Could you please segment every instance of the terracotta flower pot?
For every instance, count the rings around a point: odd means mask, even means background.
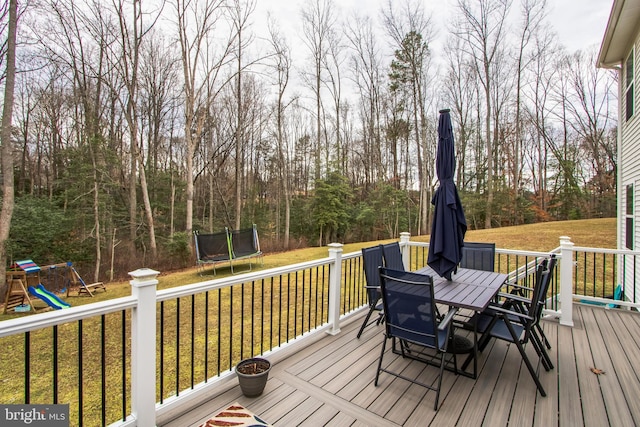
[[[269,372],[271,368],[271,364],[267,359],[261,358],[251,358],[240,361],[236,367],[236,372],[239,382],[240,387],[244,395],[248,397],[252,397],[259,396],[263,391],[267,381]]]

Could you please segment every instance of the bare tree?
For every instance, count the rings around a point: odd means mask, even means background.
[[[194,175],[194,157],[198,147],[208,113],[220,89],[216,87],[222,67],[229,59],[229,54],[232,49],[231,36],[223,43],[221,51],[215,57],[214,46],[214,36],[219,22],[224,15],[225,0],[174,0],[184,80],[184,136],[186,148],[186,232],[190,234],[193,228]]]
[[[242,93],[243,59],[243,50],[251,43],[252,39],[251,34],[245,34],[249,26],[249,19],[251,15],[255,10],[256,0],[233,0],[233,4],[230,10],[232,24],[235,34],[235,52],[237,64],[236,75],[236,91],[237,111],[235,155],[235,229],[239,229],[241,225],[243,176],[244,166],[244,130],[247,125],[246,120],[246,111],[243,104]]]
[[[465,173],[467,169],[467,159],[468,149],[471,144],[476,124],[473,112],[478,110],[478,100],[476,96],[473,65],[461,47],[462,40],[455,37],[450,37],[445,47],[445,53],[447,57],[447,67],[444,79],[444,102],[451,107],[456,124],[456,134],[457,184],[460,189],[470,191],[469,179],[465,179]],[[474,174],[467,174],[475,176],[479,174],[482,169],[480,159],[470,158],[469,165],[475,165],[476,170]]]
[[[547,210],[548,195],[546,178],[547,174],[547,144],[552,142],[556,138],[552,124],[553,115],[555,83],[558,78],[559,70],[557,58],[562,54],[555,42],[555,35],[547,31],[540,31],[535,37],[531,54],[532,61],[530,65],[533,78],[529,79],[525,93],[528,122],[532,131],[529,144],[524,147],[523,154],[523,161],[527,160],[529,164],[530,186],[534,192],[538,216]]]
[[[492,116],[494,112],[494,107],[491,102],[494,85],[498,84],[494,78],[493,69],[505,42],[505,31],[506,19],[512,0],[480,0],[476,1],[458,0],[457,4],[461,17],[457,27],[460,28],[453,33],[465,40],[466,46],[465,50],[474,61],[475,70],[484,92],[485,110],[484,124],[485,140],[487,156],[487,178],[486,185],[487,199],[485,217],[485,228],[491,228],[492,224],[494,190],[493,185],[494,163],[494,151],[493,136],[499,124],[494,122],[492,127]]]
[[[131,221],[135,224],[136,208],[136,177],[139,176],[144,208],[149,234],[149,245],[153,260],[157,259],[157,247],[154,220],[148,189],[143,152],[139,145],[143,142],[139,138],[139,74],[141,47],[144,37],[152,27],[156,18],[150,16],[150,23],[145,27],[145,14],[142,8],[142,0],[133,0],[129,11],[124,0],[113,0],[112,4],[118,17],[120,48],[119,54],[114,58],[114,67],[119,70],[121,80],[126,88],[126,100],[124,104],[125,117],[128,123],[131,152],[130,190]],[[130,22],[126,20],[130,12]]]
[[[285,102],[285,92],[288,86],[291,68],[292,66],[290,48],[283,35],[279,32],[277,23],[269,19],[270,44],[274,54],[272,55],[275,84],[277,88],[277,96],[275,117],[276,125],[275,135],[277,150],[277,161],[279,180],[282,187],[282,191],[285,203],[285,220],[283,246],[285,250],[289,249],[291,208],[290,167],[291,160],[289,156],[289,152],[285,130],[285,110],[287,106]],[[279,220],[280,215],[276,216]]]
[[[523,188],[522,183],[523,166],[522,165],[522,149],[523,139],[522,124],[523,120],[522,113],[522,96],[525,74],[525,70],[534,59],[531,55],[527,55],[527,49],[538,31],[546,15],[546,0],[521,0],[521,14],[520,29],[517,49],[516,66],[516,93],[515,106],[516,110],[515,117],[515,132],[514,145],[512,149],[513,157],[513,163],[511,168],[512,186],[515,197],[511,204],[514,210],[514,223],[518,223],[519,200]]]
[[[330,39],[336,20],[334,12],[334,4],[332,0],[314,0],[301,11],[303,22],[303,41],[310,53],[313,64],[313,73],[303,73],[304,77],[309,78],[310,85],[314,91],[316,128],[316,145],[314,157],[315,172],[315,180],[320,179],[322,166],[321,153],[328,150],[327,146],[323,147],[322,141],[323,129],[322,125],[323,111],[321,90],[323,83],[323,73],[329,52]],[[323,165],[328,168],[328,164]]]
[[[335,25],[333,25],[328,29],[327,40],[327,54],[323,59],[323,66],[326,71],[326,77],[324,84],[331,96],[333,103],[334,136],[335,146],[334,150],[336,167],[340,170],[341,174],[346,175],[346,162],[345,147],[342,140],[342,125],[341,121],[343,113],[342,108],[343,99],[342,94],[342,75],[341,70],[346,59],[343,53],[345,47],[340,37],[341,33],[336,30]],[[325,164],[329,164],[331,151],[328,141],[325,150]],[[325,123],[325,134],[327,132]]]
[[[8,17],[5,68],[3,75],[5,89],[4,94],[2,120],[0,138],[2,159],[1,164],[3,180],[2,185],[2,207],[0,213],[0,297],[6,292],[5,276],[6,270],[6,244],[9,237],[10,226],[13,213],[14,201],[13,145],[12,140],[12,122],[16,69],[16,48],[18,13],[17,0],[10,0],[0,10],[3,20]]]
[[[179,95],[178,82],[179,71],[176,67],[179,63],[179,59],[173,46],[167,46],[164,42],[164,38],[156,31],[152,31],[145,44],[141,46],[142,50],[140,76],[140,84],[142,112],[148,125],[147,140],[149,155],[147,162],[148,168],[154,173],[164,162],[170,174],[171,184],[170,217],[170,237],[174,232],[174,211],[176,182],[176,176],[179,172],[176,168],[168,166],[173,164],[175,154],[172,149],[172,139],[173,129],[178,126],[176,122]]]
[[[586,52],[577,52],[568,59],[567,64],[570,70],[568,75],[571,93],[567,106],[570,116],[569,122],[575,138],[576,150],[583,154],[578,158],[585,159],[580,163],[582,168],[577,175],[583,177],[579,185],[587,193],[594,193],[588,202],[592,205],[585,211],[590,215],[600,216],[604,210],[613,213],[611,207],[607,207],[603,198],[606,194],[615,194],[616,178],[616,148],[615,135],[610,132],[614,114],[612,110],[617,106],[614,93],[615,80],[608,75],[612,72],[596,67],[597,57],[597,52],[594,50]]]
[[[430,17],[426,15],[421,3],[411,0],[407,0],[401,3],[399,13],[390,0],[383,11],[383,20],[386,31],[393,43],[395,55],[391,65],[390,79],[392,92],[404,86],[404,92],[411,101],[412,118],[415,141],[415,150],[418,173],[418,181],[420,192],[420,206],[417,230],[418,235],[428,230],[431,202],[431,161],[434,150],[427,148],[427,137],[428,127],[427,123],[426,100],[428,73],[430,62],[429,44],[433,36]]]
[[[382,66],[381,48],[379,47],[375,29],[371,18],[355,15],[346,21],[345,34],[352,52],[350,60],[353,81],[358,89],[363,127],[363,150],[361,154],[361,163],[364,167],[365,177],[365,186],[385,177],[382,158],[381,117],[381,94],[384,84],[381,76]],[[390,151],[393,157],[392,166],[392,179],[399,185],[398,158],[397,148]]]
[[[68,72],[78,107],[73,111],[77,134],[73,136],[81,146],[81,151],[86,154],[91,167],[87,178],[91,188],[79,197],[92,196],[93,225],[90,234],[95,240],[95,264],[93,280],[98,281],[101,267],[103,230],[102,223],[101,187],[104,181],[105,159],[104,151],[103,118],[105,111],[103,100],[105,89],[105,83],[113,72],[108,66],[107,57],[109,48],[114,41],[115,36],[109,20],[101,18],[105,12],[104,6],[96,1],[78,4],[75,0],[64,0],[50,4],[53,19],[47,21],[38,33],[42,46],[53,61],[60,61]]]

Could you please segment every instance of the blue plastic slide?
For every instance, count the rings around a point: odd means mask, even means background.
[[[55,309],[59,309],[68,308],[72,306],[61,299],[53,293],[47,290],[42,284],[38,284],[37,289],[30,285],[28,288],[29,292],[33,295],[44,301],[46,304]]]

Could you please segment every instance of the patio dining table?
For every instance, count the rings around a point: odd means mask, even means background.
[[[470,310],[478,313],[483,311],[495,297],[506,282],[508,275],[503,273],[463,268],[458,268],[457,272],[453,274],[451,280],[441,277],[432,268],[427,266],[416,271],[416,273],[429,275],[433,277],[434,295],[436,302],[451,307]],[[473,348],[469,358],[473,358],[474,367],[472,375],[463,371],[459,372],[476,379],[477,369],[477,335],[476,324],[472,321],[473,333]],[[467,366],[470,360],[466,360],[463,366]]]

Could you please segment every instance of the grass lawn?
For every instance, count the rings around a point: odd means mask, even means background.
[[[559,246],[559,236],[569,236],[576,246],[616,248],[616,218],[600,219],[551,222],[498,228],[483,230],[474,230],[467,232],[464,240],[494,242],[498,248],[540,251],[549,251]],[[218,274],[214,277],[212,267],[206,268],[202,276],[196,267],[178,271],[160,272],[158,290],[185,285],[211,279],[231,276],[230,269],[221,263],[216,269]],[[267,269],[327,257],[328,253],[327,247],[314,247],[283,252],[271,253],[264,255],[264,267],[258,269]],[[77,291],[72,291],[67,301],[73,306],[102,301],[108,299],[131,295],[129,281],[108,283],[108,292],[96,291],[94,297],[77,296]],[[365,242],[346,244],[343,249],[344,253],[358,251],[363,247],[395,240],[391,239],[377,242]],[[410,237],[415,241],[429,242],[429,235]],[[27,315],[10,313],[6,315],[0,315],[0,320]],[[236,263],[238,272],[248,265],[248,261],[241,261]],[[43,302],[37,300],[36,307],[45,307]]]

